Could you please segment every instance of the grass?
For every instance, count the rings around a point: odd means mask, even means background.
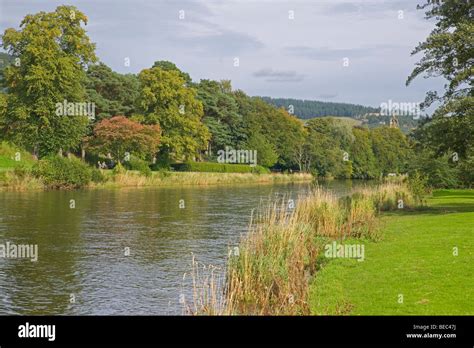
[[[205,282],[196,282],[194,292],[206,295],[193,300],[195,304],[188,304],[186,309],[193,308],[192,314],[282,315],[310,315],[309,297],[309,281],[324,261],[323,248],[332,241],[343,241],[355,238],[378,239],[378,226],[376,217],[378,210],[391,209],[401,194],[408,202],[411,198],[403,185],[387,183],[374,188],[361,190],[349,197],[340,199],[329,192],[318,188],[307,196],[299,198],[295,207],[290,209],[285,199],[273,203],[259,212],[250,223],[248,232],[239,243],[238,253],[230,253],[226,271],[226,283],[221,292],[222,296],[214,293],[220,289],[210,286],[217,283],[207,278]]]
[[[383,213],[381,217],[383,240],[378,242],[365,241],[365,262],[359,262],[353,259],[331,259],[316,275],[310,287],[310,301],[311,313],[318,315],[324,314],[335,315],[339,314],[358,315],[474,315],[474,293],[473,289],[474,269],[474,190],[441,190],[433,192],[433,197],[428,199],[428,206],[420,210],[399,210],[388,213]],[[454,247],[458,247],[458,256],[453,255]],[[403,295],[403,303],[399,303],[399,295]]]
[[[241,173],[210,173],[188,172],[153,172],[150,177],[146,177],[135,171],[128,171],[124,173],[117,174],[113,176],[111,171],[105,171],[106,176],[109,180],[104,183],[91,185],[94,187],[106,187],[110,188],[121,187],[160,186],[184,186],[191,185],[200,186],[230,184],[260,183],[296,182],[301,181],[310,181],[314,178],[309,174],[263,174]]]
[[[10,143],[4,141],[0,143],[0,172],[12,170],[17,167],[20,166],[28,168],[31,168],[35,162],[31,154],[26,151],[19,148]]]

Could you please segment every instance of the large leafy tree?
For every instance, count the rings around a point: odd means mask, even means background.
[[[429,1],[418,7],[425,10],[426,18],[436,20],[435,27],[425,41],[419,44],[411,54],[423,53],[423,56],[407,80],[407,85],[420,75],[443,77],[446,81],[443,92],[429,91],[422,106],[427,107],[436,102],[440,105],[429,122],[425,122],[415,133],[415,138],[422,147],[429,147],[437,157],[455,151],[462,160],[472,155],[472,148],[474,129],[474,91],[473,87],[474,63],[474,23],[473,19],[474,5],[473,1],[446,0],[442,1]]]
[[[88,139],[88,148],[93,152],[106,155],[110,153],[114,159],[120,162],[125,158],[126,153],[133,154],[141,158],[151,158],[156,152],[159,146],[161,131],[159,125],[144,125],[133,121],[123,116],[116,116],[109,119],[104,119],[96,124],[93,131],[93,136]]]
[[[304,139],[303,135],[304,131],[303,123],[295,117],[289,114],[282,108],[277,109],[273,106],[268,104],[259,98],[252,98],[253,108],[253,112],[247,117],[247,121],[250,126],[249,130],[258,130],[274,148],[278,156],[277,165],[282,168],[297,168],[297,164],[294,157],[294,150]]]
[[[152,67],[153,68],[157,67],[165,71],[174,71],[178,72],[181,78],[183,78],[188,86],[192,85],[192,80],[189,74],[181,70],[173,63],[169,61],[165,61],[164,60],[160,61],[155,61]]]
[[[167,71],[157,67],[140,71],[139,77],[141,88],[138,103],[144,115],[144,122],[148,124],[159,124],[162,130],[162,143],[160,149],[160,154],[171,160],[182,160],[193,159],[200,155],[201,151],[206,149],[210,134],[207,128],[201,121],[203,114],[203,105],[196,97],[196,91],[192,88],[187,86],[181,74],[175,70]]]
[[[87,24],[87,17],[73,6],[58,6],[54,12],[42,12],[32,15],[28,15],[22,20],[19,31],[12,28],[6,29],[2,38],[2,47],[15,58],[15,63],[5,68],[4,77],[8,92],[8,106],[1,125],[7,137],[37,153],[43,154],[76,148],[86,132],[88,121],[87,116],[64,116],[56,114],[56,104],[64,101],[85,103],[86,96],[84,87],[85,73],[85,66],[96,59],[94,51],[95,47],[89,39],[83,26]]]

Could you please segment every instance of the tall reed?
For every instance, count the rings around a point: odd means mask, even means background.
[[[201,306],[194,306],[195,314],[270,315],[306,315],[310,313],[308,302],[309,281],[319,267],[318,262],[325,244],[332,240],[343,240],[347,238],[361,238],[378,239],[377,211],[396,208],[401,198],[408,206],[412,206],[414,201],[409,191],[401,184],[388,183],[372,188],[365,188],[355,191],[350,197],[340,198],[318,187],[306,197],[299,197],[295,210],[289,209],[285,199],[269,204],[257,217],[253,216],[247,234],[241,239],[237,253],[230,253],[226,269],[222,271],[220,280],[225,274],[225,283],[220,290],[214,286],[209,286],[215,281],[205,278],[205,293],[200,292],[203,287],[199,282],[194,285],[199,289],[196,293],[202,295],[195,298]],[[218,310],[211,309],[213,303],[219,305]],[[208,293],[216,290],[220,291],[220,295]]]

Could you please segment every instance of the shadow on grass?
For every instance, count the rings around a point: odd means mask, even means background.
[[[394,211],[388,211],[382,212],[382,216],[401,216],[424,215],[442,215],[446,214],[459,213],[474,212],[474,204],[470,203],[450,203],[437,206],[433,206],[425,207],[414,209],[402,209]]]

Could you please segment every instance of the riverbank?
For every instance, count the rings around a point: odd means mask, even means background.
[[[152,172],[151,176],[144,176],[135,171],[127,171],[124,173],[113,175],[110,170],[106,175],[110,179],[103,183],[92,184],[91,187],[98,188],[142,187],[147,186],[165,187],[170,186],[185,186],[192,185],[197,186],[220,185],[260,183],[286,183],[308,181],[313,181],[312,175],[304,173],[288,174],[264,174],[242,173],[217,173],[195,172]]]
[[[342,258],[332,260],[318,272],[310,288],[310,306],[313,315],[474,315],[474,306],[468,294],[473,292],[469,279],[474,279],[474,251],[474,190],[441,190],[435,192],[428,200],[428,208],[415,211],[399,211],[381,214],[383,236],[380,242],[365,241],[365,262]]]
[[[336,243],[348,243],[355,239],[375,241],[380,239],[380,225],[378,216],[380,211],[390,211],[400,209],[413,210],[418,203],[405,184],[397,183],[386,183],[375,187],[365,187],[356,189],[350,196],[339,197],[329,191],[319,188],[295,202],[284,198],[257,212],[254,216],[247,233],[242,239],[237,247],[230,250],[225,276],[211,274],[203,277],[206,267],[199,268],[196,264],[195,298],[193,303],[184,305],[189,314],[275,315],[306,315],[311,314],[309,294],[309,287],[312,279],[329,259],[340,254],[328,255],[328,246],[332,247]],[[224,288],[219,295],[216,283],[221,279],[227,279]],[[351,257],[363,259],[357,244]]]
[[[474,307],[466,294],[471,292],[468,280],[474,277],[472,266],[474,259],[472,248],[474,244],[474,190],[438,190],[428,200],[428,205],[421,205],[404,184],[389,183],[372,188],[357,189],[351,196],[339,199],[326,191],[318,190],[300,200],[292,212],[284,201],[271,205],[252,222],[248,233],[236,248],[230,250],[226,274],[214,280],[215,274],[197,275],[197,301],[187,307],[189,314],[295,315],[473,315]],[[216,283],[222,278],[227,279],[221,296],[215,293]]]
[[[313,175],[305,173],[285,174],[225,173],[187,172],[175,172],[167,171],[153,172],[148,176],[143,175],[137,171],[124,171],[120,173],[114,173],[113,170],[101,170],[102,178],[99,182],[91,182],[84,188],[92,188],[96,189],[105,188],[148,187],[199,186],[243,184],[264,184],[302,182],[309,182],[313,180]],[[28,191],[29,190],[42,190],[47,188],[42,181],[28,173],[15,173],[15,171],[0,172],[0,190]]]

